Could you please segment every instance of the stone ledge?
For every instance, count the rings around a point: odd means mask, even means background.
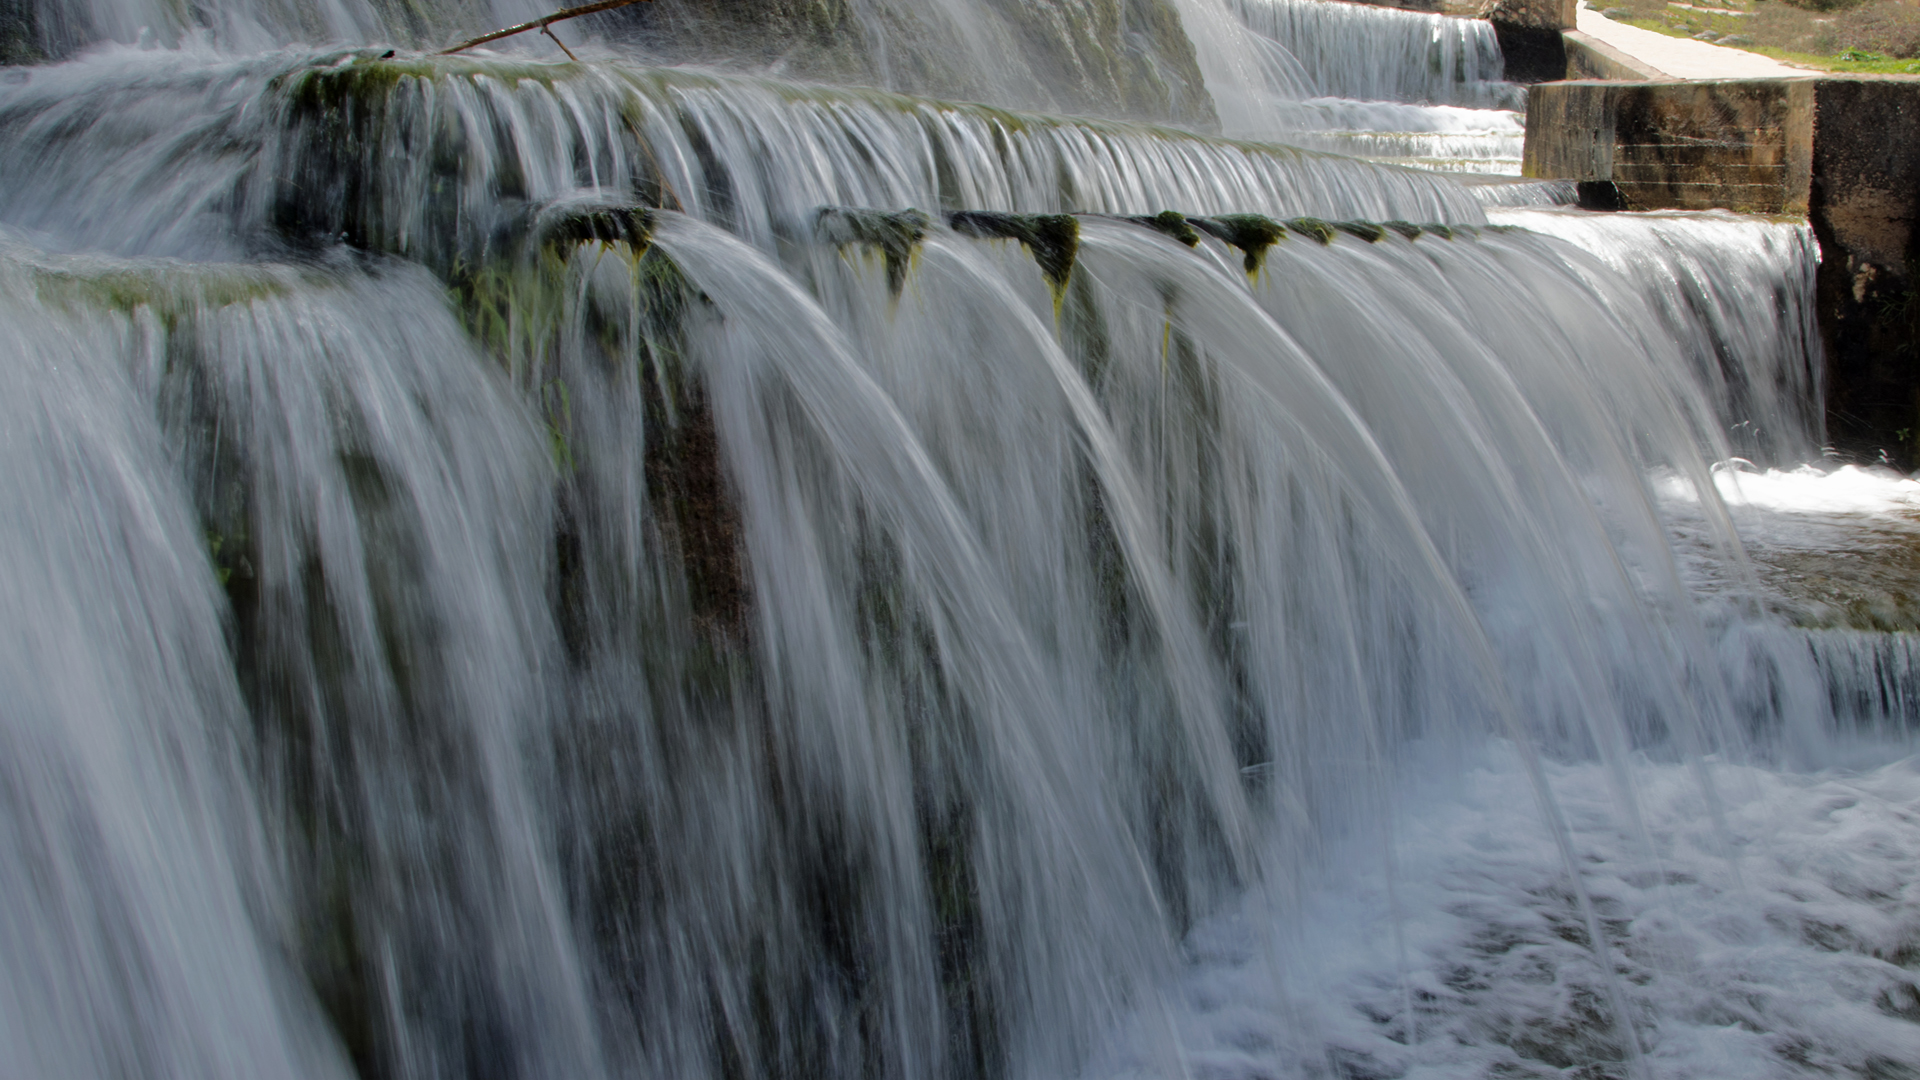
[[[1567,58],[1566,78],[1586,80],[1663,81],[1671,78],[1667,74],[1577,29],[1566,29],[1562,35]]]

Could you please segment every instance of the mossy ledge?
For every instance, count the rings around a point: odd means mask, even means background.
[[[1344,221],[1331,223],[1333,228],[1371,243],[1378,243],[1387,236],[1388,230],[1380,224],[1361,221]]]
[[[1433,223],[1346,221],[1335,222],[1300,216],[1284,223],[1260,214],[1231,214],[1192,218],[1170,209],[1156,214],[1113,218],[1166,235],[1190,247],[1197,247],[1203,233],[1242,251],[1245,271],[1251,276],[1261,271],[1267,251],[1291,232],[1307,236],[1326,246],[1342,233],[1377,244],[1395,232],[1410,241],[1429,234],[1448,240],[1478,234],[1478,228]],[[1018,240],[1031,251],[1058,297],[1064,292],[1078,248],[1078,228],[1076,215],[1026,215],[980,211],[958,211],[948,216],[954,231],[977,238]],[[857,242],[900,246],[899,236],[885,231],[903,227],[887,220],[901,214],[916,215],[920,212],[851,211],[823,207],[816,222],[821,239],[833,243]],[[880,231],[871,240],[859,231],[866,229]]]
[[[1244,256],[1243,266],[1249,275],[1256,274],[1262,268],[1267,250],[1286,237],[1287,228],[1276,220],[1257,214],[1230,214],[1209,218],[1191,219],[1194,226],[1221,241],[1242,251]]]
[[[925,212],[912,208],[894,211],[830,207],[822,207],[815,213],[815,234],[821,241],[840,247],[858,245],[879,253],[884,264],[889,294],[896,298],[901,294],[907,274],[931,223],[931,219]]]
[[[44,303],[73,311],[90,308],[130,313],[138,308],[149,308],[169,327],[199,312],[289,295],[299,279],[239,265],[198,267],[132,263],[88,272],[79,269],[35,267],[32,279],[37,296]]]
[[[1129,222],[1163,233],[1189,247],[1197,247],[1200,241],[1200,236],[1186,216],[1176,211],[1164,210],[1155,215],[1128,217]]]
[[[605,206],[544,215],[535,228],[543,251],[558,253],[582,243],[621,243],[627,245],[636,258],[645,253],[651,243],[653,220],[651,208],[637,206]]]
[[[1290,230],[1312,238],[1324,246],[1332,244],[1336,231],[1332,224],[1321,219],[1308,217],[1297,217],[1286,222]]]
[[[1075,217],[1065,214],[1032,215],[975,211],[960,211],[949,215],[949,224],[957,233],[981,239],[1009,239],[1018,241],[1030,252],[1059,300],[1071,275],[1079,244],[1079,223]]]

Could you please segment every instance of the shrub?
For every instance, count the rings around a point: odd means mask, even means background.
[[[1881,57],[1862,54],[1877,54],[1905,59],[1920,56],[1920,8],[1900,0],[1877,0],[1842,13],[1834,23],[1836,40],[1844,48],[1840,58],[1851,60],[1873,60]]]

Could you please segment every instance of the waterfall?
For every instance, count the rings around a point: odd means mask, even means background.
[[[10,148],[0,171],[8,188],[6,221],[76,243],[129,253],[237,256],[273,236],[287,243],[330,242],[344,232],[360,245],[441,261],[460,247],[482,250],[526,208],[598,192],[678,208],[720,221],[765,245],[807,229],[820,205],[1142,214],[1176,203],[1197,213],[1245,212],[1472,224],[1485,219],[1475,193],[1425,175],[1278,147],[1112,122],[1068,120],[863,91],[812,88],[682,71],[467,60],[387,60],[362,52],[228,59],[174,53],[112,52],[95,59],[34,72],[0,98]]]
[[[1232,8],[1249,30],[1280,45],[1298,66],[1299,96],[1512,109],[1520,103],[1518,88],[1502,81],[1503,63],[1491,23],[1354,3],[1313,0],[1233,0]]]
[[[1502,81],[1503,62],[1491,23],[1354,3],[1319,0],[1232,0],[1219,6],[1206,0],[1187,0],[1182,13],[1196,33],[1196,58],[1214,94],[1224,129],[1235,134],[1455,172],[1519,174],[1524,88]]]
[[[1854,887],[1881,840],[1859,840],[1800,888],[1801,842],[1846,807],[1792,769],[1881,762],[1910,735],[1909,646],[1778,584],[1864,514],[1898,534],[1907,482],[1873,474],[1810,534],[1787,490],[1851,480],[1793,473],[1822,443],[1808,227],[1725,215],[1606,216],[1498,205],[1526,190],[1175,127],[640,62],[604,43],[579,63],[511,53],[436,58],[364,46],[400,8],[300,9],[313,31],[269,3],[189,6],[149,48],[97,43],[133,3],[90,7],[92,52],[0,73],[0,353],[14,379],[0,414],[8,710],[0,711],[0,1073],[10,1076],[1016,1077],[1155,1074],[1396,1075],[1394,1068],[1663,1070],[1690,1038],[1719,1039],[1764,1071],[1804,1057],[1859,1071],[1904,1059],[1898,894]],[[1898,850],[1906,773],[1882,770],[1854,811]],[[1254,16],[1222,6],[1191,45],[1230,121],[1217,63]],[[1443,85],[1485,84],[1489,60],[1461,44]],[[1801,975],[1841,986],[1825,1015],[1802,1009]],[[1097,40],[1104,7],[1089,3],[1072,33]]]
[[[1016,5],[987,0],[858,0],[770,6],[713,0],[653,0],[644,4],[562,23],[543,51],[561,57],[560,33],[593,56],[609,42],[657,61],[771,68],[790,78],[868,86],[1045,110],[1211,126],[1215,112],[1172,0],[1030,0]],[[256,53],[292,42],[397,45],[430,50],[553,13],[557,8],[534,0],[12,0],[0,15],[0,59],[64,58],[106,43],[179,45],[197,43]]]

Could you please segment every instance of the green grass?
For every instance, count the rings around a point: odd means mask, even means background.
[[[1747,45],[1715,44],[1763,55],[1790,64],[1817,70],[1848,74],[1920,74],[1920,58],[1908,59],[1889,57],[1859,49],[1847,49],[1832,56],[1759,44]],[[1621,22],[1676,38],[1690,38],[1694,35],[1686,29],[1651,19],[1616,19]]]
[[[1690,7],[1659,0],[1618,0],[1603,10],[1610,19],[1677,38],[1692,38],[1704,32],[1740,40],[1714,42],[1813,70],[1849,74],[1920,74],[1920,6],[1901,0],[1728,0],[1717,3],[1694,1]],[[1814,4],[1827,6],[1827,10],[1810,10]]]
[[[1762,51],[1788,62],[1820,66],[1835,72],[1866,74],[1920,74],[1920,59],[1904,59],[1887,57],[1861,50],[1849,50],[1833,57],[1824,57],[1787,53],[1781,50],[1754,50]]]

